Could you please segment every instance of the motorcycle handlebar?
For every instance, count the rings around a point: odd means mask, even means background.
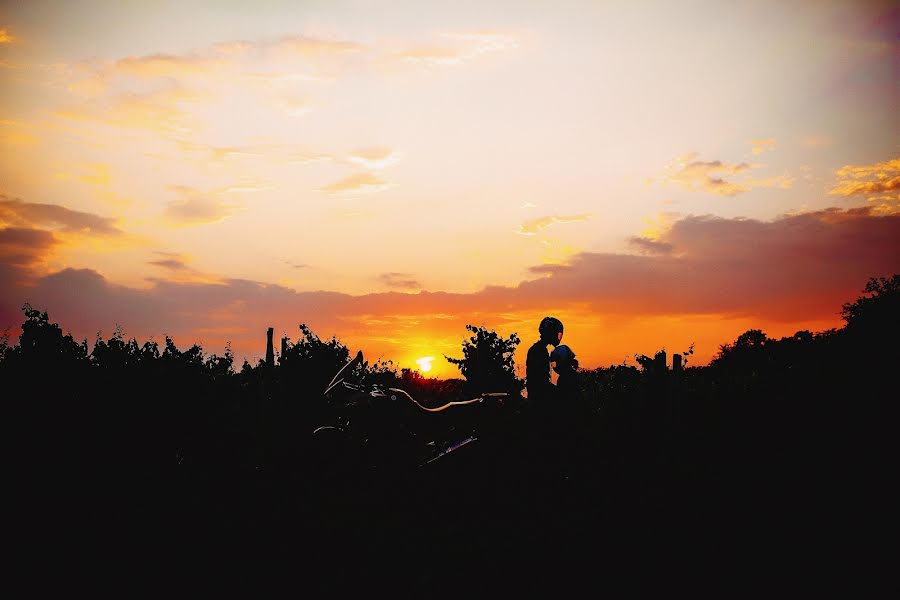
[[[420,409],[427,412],[441,412],[451,407],[480,403],[489,398],[499,398],[508,397],[509,393],[499,392],[492,392],[482,393],[476,398],[460,401],[453,401],[438,407],[432,408],[424,406],[414,399],[409,393],[401,388],[387,388],[388,391],[404,395],[410,402]],[[325,389],[323,395],[327,395],[330,391],[339,385],[343,384],[345,388],[354,390],[360,392],[366,392],[365,386],[359,385],[355,385],[347,382],[340,376],[355,364],[362,364],[363,358],[362,351],[358,351],[356,356],[340,369]],[[372,396],[381,396],[386,395],[380,390],[374,388],[368,391],[368,394]]]
[[[456,401],[450,402],[439,407],[431,408],[422,405],[418,402],[408,393],[404,390],[397,388],[387,388],[391,391],[402,394],[405,396],[414,404],[419,408],[427,412],[441,412],[453,406],[459,406],[479,403],[483,402],[486,396],[489,396],[489,394],[485,394],[477,398],[461,401]],[[505,395],[507,394],[490,394],[492,396]]]

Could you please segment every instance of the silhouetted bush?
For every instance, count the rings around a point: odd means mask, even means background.
[[[474,395],[486,392],[504,392],[518,395],[525,385],[515,375],[514,355],[516,347],[521,341],[514,332],[507,340],[492,330],[468,324],[465,328],[473,334],[468,340],[464,340],[462,347],[463,359],[444,357],[451,363],[457,366],[466,381],[465,392]]]

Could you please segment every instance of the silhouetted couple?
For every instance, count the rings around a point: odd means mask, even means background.
[[[533,475],[548,485],[547,489],[557,489],[556,484],[574,483],[582,477],[584,471],[578,469],[585,461],[586,440],[590,438],[590,418],[586,400],[582,395],[578,372],[578,362],[572,349],[561,344],[563,333],[563,323],[555,317],[545,317],[538,328],[541,338],[528,349],[528,357],[525,364],[525,384],[528,392],[530,443],[529,453],[532,458]],[[558,375],[555,386],[550,380],[550,364]],[[553,346],[553,351],[548,353],[547,346]]]
[[[579,454],[579,440],[585,419],[580,418],[581,396],[577,370],[578,364],[574,353],[568,346],[562,345],[563,325],[559,319],[549,316],[543,319],[539,326],[540,339],[529,348],[526,363],[526,383],[528,402],[529,440],[527,450],[530,460],[532,477],[554,489],[556,484],[568,480],[572,464],[579,460],[575,455]],[[558,376],[556,386],[551,381],[551,363]],[[553,346],[553,351],[548,353],[548,346]]]
[[[578,394],[577,370],[578,364],[574,353],[568,346],[560,345],[564,330],[562,322],[553,316],[543,318],[539,326],[540,339],[528,349],[526,364],[526,385],[529,404],[539,411],[563,408],[555,404],[559,402],[573,402]],[[555,387],[551,380],[551,363],[559,376]],[[548,353],[548,348],[551,344],[554,348],[552,353]]]

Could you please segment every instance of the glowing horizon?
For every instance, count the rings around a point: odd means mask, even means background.
[[[459,356],[467,322],[522,337],[522,357],[544,315],[559,316],[582,367],[608,366],[665,348],[671,353],[696,347],[690,364],[703,364],[745,329],[760,328],[773,337],[840,326],[840,305],[857,297],[868,278],[900,272],[900,168],[895,71],[899,11],[888,2],[697,4],[567,2],[549,7],[507,2],[397,3],[387,7],[365,2],[178,4],[97,0],[88,6],[38,1],[0,9],[0,183],[0,326],[14,336],[27,301],[80,338],[111,333],[117,323],[138,340],[170,334],[179,347],[197,342],[219,354],[229,340],[238,360],[263,356],[267,326],[296,340],[299,322],[375,357],[444,378],[458,373],[442,356]]]

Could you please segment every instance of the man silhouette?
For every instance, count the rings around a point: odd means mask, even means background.
[[[551,316],[543,318],[539,326],[540,339],[528,349],[526,364],[526,386],[529,403],[535,406],[546,407],[553,395],[554,387],[550,380],[550,360],[547,345],[559,346],[563,335],[563,325],[561,321]]]

